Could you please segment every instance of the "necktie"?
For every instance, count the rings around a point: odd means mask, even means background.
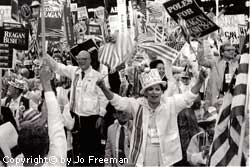
[[[83,71],[81,72],[82,78],[83,79],[85,75],[85,72]]]
[[[223,94],[228,91],[229,84],[227,83],[226,82],[226,74],[229,74],[229,64],[230,63],[226,62],[226,65],[224,73],[223,86],[222,90]]]
[[[124,145],[125,135],[124,128],[122,125],[120,129],[119,144],[119,153],[118,157],[119,159],[122,158],[124,159],[126,157],[124,151]]]

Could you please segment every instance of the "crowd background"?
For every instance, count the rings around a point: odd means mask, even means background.
[[[168,122],[173,129],[165,129],[167,134],[164,140],[170,140],[167,147],[173,154],[170,160],[165,161],[163,155],[159,150],[159,141],[155,143],[151,142],[157,135],[154,111],[150,112],[149,134],[143,166],[196,166],[231,165],[246,166],[249,159],[249,97],[248,80],[249,44],[247,31],[246,38],[236,45],[229,39],[223,39],[223,32],[217,31],[200,38],[193,38],[188,41],[180,26],[172,21],[167,23],[169,27],[159,26],[163,35],[160,39],[161,44],[173,48],[179,53],[175,60],[169,61],[169,56],[164,56],[165,52],[157,52],[139,46],[145,42],[153,45],[159,42],[155,26],[153,34],[149,32],[148,14],[144,15],[140,1],[132,1],[134,25],[134,29],[121,33],[112,33],[112,27],[107,19],[112,10],[108,3],[92,12],[81,20],[71,20],[74,33],[74,46],[71,46],[64,29],[68,24],[62,21],[62,35],[56,40],[51,40],[55,34],[46,34],[45,54],[42,50],[43,41],[39,38],[39,20],[35,16],[28,20],[20,16],[19,22],[28,27],[30,32],[29,43],[29,49],[24,51],[14,49],[14,68],[2,71],[1,82],[0,143],[0,162],[5,166],[17,166],[17,161],[10,163],[5,163],[2,159],[6,156],[15,158],[22,157],[47,157],[52,156],[67,158],[71,158],[71,162],[56,164],[60,166],[128,166],[135,159],[131,158],[135,131],[138,118],[132,111],[124,112],[122,105],[129,104],[125,107],[136,107],[138,103],[129,103],[120,99],[132,98],[138,101],[142,98],[149,100],[158,97],[156,87],[152,96],[145,93],[149,87],[155,84],[161,84],[162,97],[167,99],[171,97],[176,100],[179,96],[194,102],[189,105],[182,105],[182,98],[175,102],[176,106],[181,105],[180,110],[165,107],[164,112],[175,113]],[[237,117],[239,124],[236,134],[224,135],[224,142],[227,135],[232,137],[227,148],[222,148],[224,143],[216,143],[226,130],[220,127],[221,122],[225,124],[224,128],[228,126],[230,133],[233,125],[234,106],[240,106]],[[103,35],[94,35],[89,33],[89,24],[100,25]],[[116,158],[118,162],[105,162],[86,161],[88,156],[93,156],[99,159],[104,158]],[[164,9],[157,3],[152,3],[144,10],[152,14],[153,8],[165,14]],[[187,96],[202,78],[202,84],[197,96]],[[32,0],[30,4],[31,8],[41,8],[41,1]],[[207,15],[215,21],[216,17],[212,9]],[[35,162],[26,162],[21,165],[28,166],[35,165]],[[109,90],[116,94],[110,98],[110,94],[104,93]],[[237,84],[244,85],[237,94]],[[244,99],[237,99],[237,95],[244,95]],[[220,13],[221,18],[226,12],[222,9]],[[84,158],[86,162],[79,162],[79,157]],[[230,157],[226,151],[233,152]],[[59,4],[66,5],[60,2],[52,1]],[[244,24],[249,24],[247,18]],[[227,125],[230,119],[232,125]],[[171,143],[173,137],[176,141]],[[229,107],[228,112],[224,112]],[[234,145],[230,144],[233,140]]]

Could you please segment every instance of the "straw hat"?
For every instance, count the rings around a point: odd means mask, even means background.
[[[147,71],[146,71],[142,73],[140,77],[140,81],[142,86],[142,90],[139,92],[142,94],[144,94],[144,91],[148,88],[154,85],[161,84],[164,86],[166,85],[166,82],[162,80],[157,69],[152,69]]]
[[[18,89],[24,90],[25,88],[25,83],[26,85],[25,81],[17,79],[13,80],[15,81],[9,81],[8,84]]]

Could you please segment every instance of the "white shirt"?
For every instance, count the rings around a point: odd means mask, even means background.
[[[69,65],[67,66],[63,65],[65,64],[58,63],[52,58],[48,56],[47,57],[49,62],[52,69],[57,73],[63,76],[65,76],[71,79],[72,80],[71,89],[71,94],[73,92],[74,86],[74,81],[77,73],[80,77],[76,85],[75,100],[75,108],[74,112],[79,115],[82,116],[86,116],[97,115],[104,116],[106,112],[106,106],[108,103],[108,101],[101,90],[96,84],[96,82],[98,79],[103,77],[102,74],[97,71],[96,71],[90,66],[87,70],[83,71],[85,72],[85,76],[82,80],[81,77],[81,69],[79,69],[79,67]],[[71,95],[70,100],[70,104],[72,104],[73,98]]]
[[[103,111],[100,111],[100,106],[102,102],[101,101],[106,98],[105,97],[103,98],[104,95],[102,93],[99,87],[97,87],[96,82],[101,76],[102,75],[98,72],[92,69],[92,67],[90,67],[86,70],[85,71],[85,76],[82,80],[81,77],[80,77],[77,83],[75,96],[75,111],[78,115],[83,116],[99,115],[104,116],[105,112],[104,114]],[[81,73],[81,70],[78,71],[76,71]]]

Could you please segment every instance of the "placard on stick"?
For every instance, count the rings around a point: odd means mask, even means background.
[[[179,18],[181,18],[185,20],[191,36],[195,38],[199,38],[219,29],[219,28],[213,21],[208,18],[205,14],[199,7],[195,1],[196,0],[171,0],[163,4],[166,10],[173,19],[177,22],[178,22]]]
[[[3,69],[9,69],[13,68],[13,49],[10,49],[9,44],[6,44],[0,43],[0,70]]]
[[[0,43],[9,44],[10,47],[13,48],[21,50],[27,50],[28,48],[28,37],[29,33],[28,29],[24,28],[21,24],[13,23],[5,23],[4,21],[3,25],[4,26],[0,28]]]

